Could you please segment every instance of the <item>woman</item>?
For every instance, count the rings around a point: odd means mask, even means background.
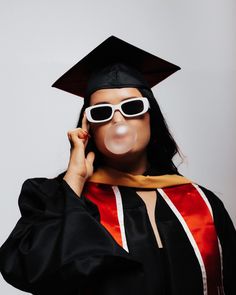
[[[19,199],[19,204],[22,216],[9,237],[0,249],[0,269],[5,279],[15,287],[33,294],[101,294],[105,295],[136,294],[197,294],[235,294],[233,270],[236,265],[235,261],[236,237],[232,222],[221,201],[210,191],[192,182],[179,174],[172,160],[173,156],[178,152],[178,148],[167,126],[150,88],[177,70],[178,67],[151,55],[115,37],[110,37],[58,80],[53,86],[86,97],[77,128],[67,133],[71,144],[70,160],[66,171],[53,179],[41,178],[28,179],[24,182]],[[108,133],[118,126],[128,127],[136,135],[132,145],[125,151],[117,153],[109,144],[113,139],[106,138]],[[133,134],[128,134],[124,140],[115,140],[117,146],[129,141]]]

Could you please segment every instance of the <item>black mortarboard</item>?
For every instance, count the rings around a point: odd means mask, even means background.
[[[98,89],[109,88],[134,87],[139,88],[151,88],[181,68],[130,44],[114,36],[108,38],[82,59],[58,79],[52,86],[68,92],[82,97],[86,97]]]

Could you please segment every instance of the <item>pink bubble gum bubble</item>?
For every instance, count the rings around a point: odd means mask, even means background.
[[[123,122],[121,122],[113,125],[109,128],[106,134],[104,139],[104,143],[106,147],[111,153],[116,154],[124,154],[131,150],[135,144],[137,137],[137,133],[134,127],[127,124]]]

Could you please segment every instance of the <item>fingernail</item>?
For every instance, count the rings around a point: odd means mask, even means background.
[[[82,130],[85,136],[89,138],[91,137],[89,133],[85,130]]]

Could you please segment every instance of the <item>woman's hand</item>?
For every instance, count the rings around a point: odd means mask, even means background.
[[[89,128],[85,114],[82,121],[82,128],[78,128],[68,131],[67,135],[71,145],[70,154],[70,158],[67,171],[63,179],[67,182],[76,193],[79,197],[83,189],[84,183],[86,182],[87,178],[91,176],[93,172],[93,163],[95,156],[94,152],[89,152],[86,158],[85,155],[85,149],[89,139],[88,127]]]

